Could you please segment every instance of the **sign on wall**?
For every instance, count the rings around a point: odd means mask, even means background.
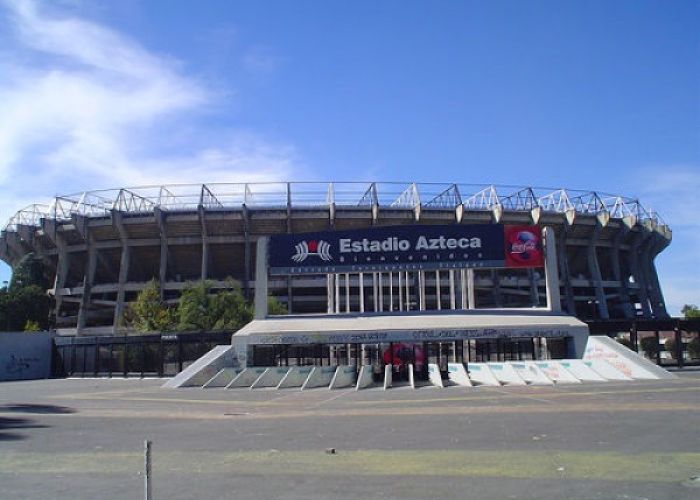
[[[273,235],[270,239],[268,260],[269,272],[274,275],[335,273],[346,272],[459,269],[466,268],[543,267],[543,257],[541,231],[537,226],[515,226],[495,224],[465,225],[454,224],[450,225],[427,225],[393,226],[344,231],[331,231],[295,234]]]

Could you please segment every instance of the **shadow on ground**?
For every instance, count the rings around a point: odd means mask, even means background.
[[[34,419],[22,417],[9,417],[1,415],[8,413],[54,414],[70,414],[75,413],[74,409],[69,407],[53,405],[33,404],[11,404],[9,405],[0,405],[0,441],[13,441],[27,439],[26,435],[17,431],[25,429],[31,429],[46,428],[49,426],[42,424],[38,424]]]

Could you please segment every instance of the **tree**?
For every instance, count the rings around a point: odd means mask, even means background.
[[[246,302],[241,292],[240,287],[233,282],[228,289],[220,291],[212,297],[211,303],[212,313],[216,320],[213,326],[213,330],[237,330],[249,322],[253,317],[253,309],[251,305]]]
[[[27,253],[17,264],[14,268],[10,282],[9,289],[15,289],[32,285],[36,285],[45,290],[49,286],[44,271],[44,266],[42,261],[35,257],[33,253]]]
[[[677,346],[675,338],[671,337],[671,338],[666,339],[664,343],[665,350],[670,354],[671,358],[675,360],[677,357],[677,351],[676,353]]]
[[[681,310],[681,312],[684,316],[685,320],[686,319],[700,318],[700,309],[697,305],[693,304],[685,304]]]
[[[135,302],[130,306],[129,315],[131,319],[130,323],[136,330],[144,332],[167,331],[172,329],[175,323],[174,310],[170,308],[161,300],[159,283],[155,280],[151,280],[147,284],[145,288],[139,293]]]
[[[280,303],[277,298],[273,296],[268,296],[268,315],[286,315],[288,312],[287,307]]]
[[[181,295],[177,309],[177,326],[178,330],[189,330],[202,331],[211,330],[216,321],[212,316],[211,305],[211,300],[209,293],[211,286],[211,282],[207,281],[198,281],[200,282],[191,283],[186,286]]]
[[[16,287],[0,289],[0,330],[5,331],[22,331],[29,320],[37,323],[41,329],[48,329],[49,323],[48,319],[50,306],[50,299],[44,290],[39,285],[16,285]]]

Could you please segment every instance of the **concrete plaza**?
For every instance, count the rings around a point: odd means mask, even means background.
[[[0,499],[143,499],[143,440],[153,440],[154,499],[350,498],[571,499],[694,499],[700,496],[700,463],[700,372],[683,373],[678,380],[570,385],[554,387],[447,388],[343,390],[285,390],[161,389],[162,380],[79,379],[0,383]]]

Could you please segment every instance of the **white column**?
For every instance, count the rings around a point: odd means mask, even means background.
[[[476,309],[475,300],[475,287],[474,283],[475,279],[475,273],[474,269],[467,269],[467,291],[468,309]]]
[[[267,317],[268,309],[268,284],[267,261],[267,255],[268,237],[261,237],[257,239],[256,258],[255,290],[254,299],[254,319],[263,319]]]
[[[389,271],[389,312],[393,312],[394,309],[393,304],[393,273]]]
[[[335,300],[334,305],[335,303],[335,313],[338,314],[340,313],[340,277],[337,273],[334,277]]]
[[[454,274],[454,270],[449,270],[448,273],[449,279],[450,301],[450,309],[455,311],[456,307],[455,284]]]
[[[384,304],[383,287],[383,283],[382,272],[378,273],[378,286],[379,306],[379,310],[382,311],[384,310]]]
[[[467,269],[460,269],[460,287],[461,309],[468,309],[467,279]]]
[[[418,271],[419,291],[419,310],[424,311],[426,307],[425,306],[425,276],[424,271]]]
[[[365,312],[364,295],[364,273],[359,273],[359,294],[360,312],[363,313]]]
[[[547,309],[553,312],[561,312],[561,304],[559,278],[556,247],[554,231],[551,227],[545,227],[543,233],[543,238],[545,253],[545,277],[546,287]]]
[[[436,278],[436,284],[435,288],[436,292],[435,292],[437,304],[437,309],[441,311],[441,295],[440,276],[440,272],[438,269],[435,274]]]
[[[350,277],[349,273],[345,273],[345,295],[346,293],[345,302],[345,312],[348,313],[350,312]]]
[[[327,313],[331,315],[334,311],[334,299],[333,274],[327,274]]]
[[[401,270],[398,273],[398,305],[399,311],[404,311],[403,298],[402,275],[402,274]]]
[[[378,312],[379,310],[378,298],[377,283],[377,273],[372,273],[373,289],[373,304],[374,312]]]

